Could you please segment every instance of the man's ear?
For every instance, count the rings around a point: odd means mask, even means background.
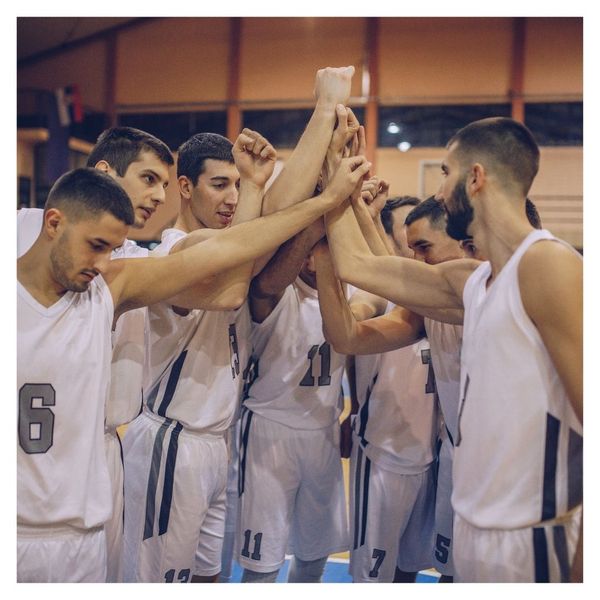
[[[46,210],[43,219],[43,231],[52,239],[56,238],[56,237],[64,227],[66,223],[66,216],[59,208],[50,208]]]
[[[191,198],[193,186],[191,180],[186,176],[182,175],[178,177],[178,184],[180,195],[181,197],[189,200]]]
[[[486,173],[485,168],[481,163],[475,163],[472,168],[467,180],[467,188],[471,195],[475,194],[480,191],[483,186],[485,182],[487,177]]]
[[[94,165],[94,168],[107,174],[111,176],[111,177],[115,177],[116,176],[116,172],[110,165],[106,160],[103,159],[99,161]]]

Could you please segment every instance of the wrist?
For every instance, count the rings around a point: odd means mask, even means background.
[[[319,98],[316,103],[314,111],[314,115],[318,117],[329,118],[333,119],[336,115],[336,107],[339,102],[337,102],[332,99],[323,98]]]
[[[239,187],[240,193],[244,191],[252,193],[260,193],[264,190],[265,184],[260,184],[252,180],[252,179],[241,176],[240,179],[240,189]]]

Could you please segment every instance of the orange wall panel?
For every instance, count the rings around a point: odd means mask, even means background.
[[[539,94],[560,96],[566,94],[573,94],[583,97],[583,18],[537,18],[527,20],[525,51],[524,90],[526,96]]]
[[[361,94],[361,68],[363,53],[365,22],[364,18],[332,18],[292,17],[286,18],[244,18],[242,30],[240,100],[245,101],[311,99],[316,70],[328,66],[341,66],[354,65],[357,70],[353,81],[352,96]]]
[[[383,18],[381,22],[380,45],[380,97],[383,102],[401,99],[408,104],[416,98],[420,102],[438,102],[457,97],[505,96],[509,87],[512,34],[512,20],[508,18]]]
[[[120,34],[117,46],[117,62],[116,105],[200,102],[225,102],[227,91],[227,65],[229,46],[229,20],[225,18],[167,18],[150,22]]]

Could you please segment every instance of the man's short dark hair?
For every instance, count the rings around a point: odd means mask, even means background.
[[[393,235],[393,226],[394,222],[393,211],[398,208],[405,206],[417,206],[421,201],[419,198],[407,195],[392,198],[387,200],[381,212],[381,219],[385,232],[389,235]]]
[[[458,131],[450,140],[447,146],[457,143],[456,153],[462,163],[472,164],[479,162],[491,171],[496,173],[503,182],[512,182],[520,187],[519,191],[525,196],[528,192],[539,168],[539,148],[532,134],[526,126],[513,119],[505,117],[492,117],[473,122]]]
[[[427,218],[432,227],[437,228],[435,229],[445,228],[447,216],[446,215],[446,211],[443,205],[440,201],[436,200],[434,196],[431,196],[413,209],[407,216],[405,220],[405,225],[407,226],[420,219]]]
[[[177,169],[177,177],[184,176],[188,178],[194,186],[197,184],[198,177],[204,172],[204,163],[206,159],[210,159],[234,163],[232,148],[233,144],[226,138],[218,134],[212,133],[199,133],[194,135],[181,145],[178,150]]]
[[[52,187],[46,201],[44,211],[54,207],[64,211],[73,222],[94,218],[99,218],[103,212],[107,212],[130,227],[134,222],[134,213],[130,199],[122,187],[110,176],[94,168],[79,168],[66,173],[59,178]]]
[[[174,159],[167,145],[156,137],[144,131],[131,127],[113,127],[102,132],[98,138],[96,143],[89,156],[86,165],[93,168],[99,161],[104,160],[115,170],[120,177],[124,176],[131,163],[137,160],[142,152],[153,152],[159,160],[169,166],[174,164]]]
[[[529,222],[534,228],[538,229],[542,229],[542,225],[541,218],[537,209],[536,205],[528,198],[526,198],[525,205],[526,214]]]

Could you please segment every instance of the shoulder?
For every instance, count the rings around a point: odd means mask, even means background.
[[[551,240],[545,239],[532,244],[524,253],[520,261],[518,269],[519,282],[521,289],[537,288],[539,294],[549,289],[559,288],[575,282],[582,277],[583,269],[583,261],[573,248],[558,240]]]
[[[583,262],[575,250],[558,240],[542,240],[533,244],[524,254],[519,264],[518,273],[519,287],[524,308],[534,322],[547,313],[568,312],[570,308],[577,309],[582,299],[583,275]]]

